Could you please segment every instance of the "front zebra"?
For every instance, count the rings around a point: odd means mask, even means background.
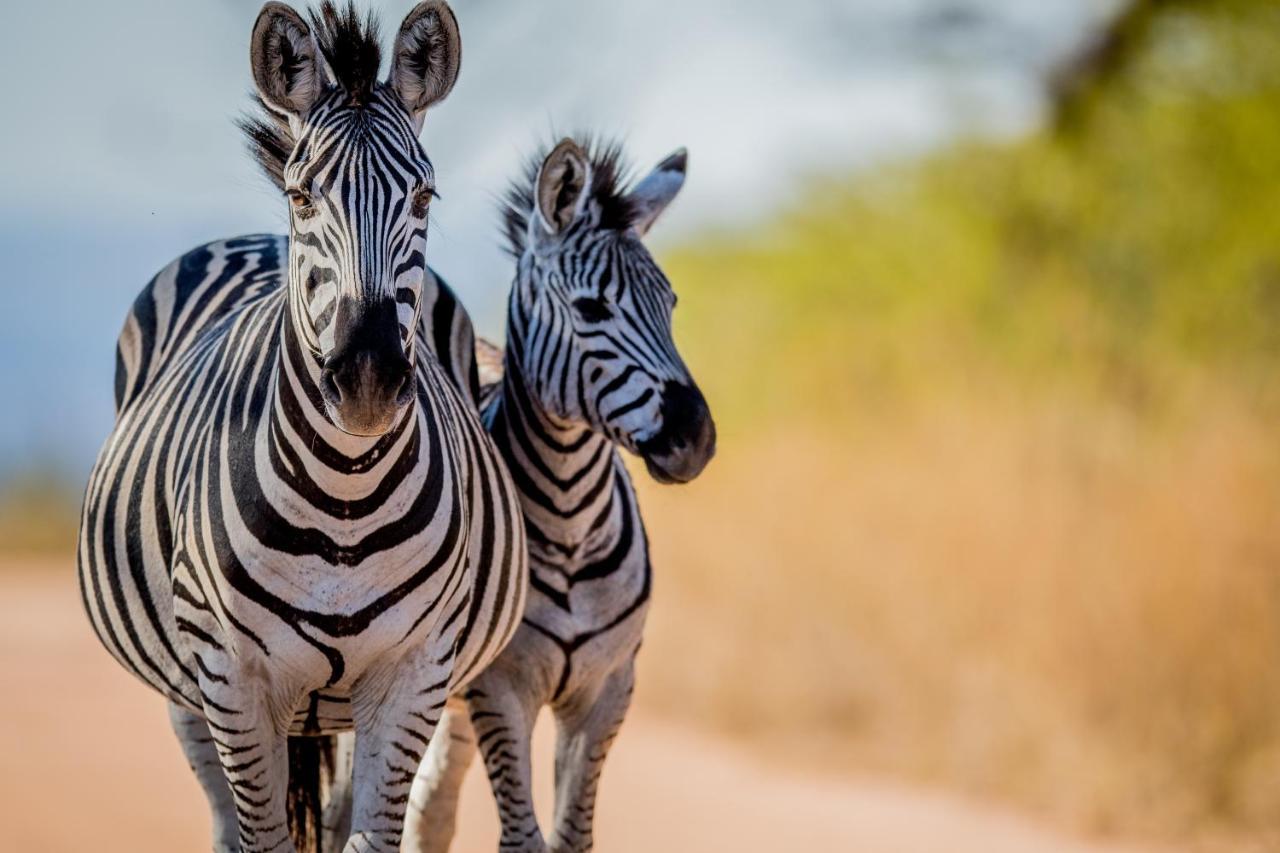
[[[326,3],[309,23],[279,2],[265,5],[252,31],[251,66],[269,121],[249,126],[263,163],[285,188],[291,210],[286,286],[266,287],[275,240],[254,238],[227,255],[264,273],[201,324],[158,348],[121,348],[153,359],[144,367],[120,363],[118,418],[91,474],[83,510],[78,557],[83,603],[99,639],[124,667],[169,698],[173,719],[214,810],[214,848],[227,853],[294,849],[287,818],[288,737],[355,730],[353,827],[345,851],[398,850],[410,785],[451,688],[487,665],[513,633],[524,602],[526,546],[515,490],[470,401],[435,355],[422,327],[427,206],[434,191],[434,171],[416,139],[426,109],[449,93],[461,55],[456,21],[444,0],[429,0],[410,11],[398,34],[388,81],[377,81],[379,55],[374,24]]]
[[[550,704],[557,722],[555,823],[548,847],[553,851],[591,850],[595,794],[606,753],[627,712],[650,590],[651,572],[646,538],[635,493],[617,445],[642,456],[651,475],[662,482],[687,482],[698,475],[715,452],[715,429],[707,405],[675,348],[670,324],[676,296],[640,239],[683,185],[686,161],[683,150],[665,160],[628,193],[619,188],[618,150],[565,140],[532,165],[527,182],[512,189],[506,210],[507,236],[519,266],[509,302],[505,372],[485,410],[484,420],[515,480],[529,537],[531,590],[521,626],[505,651],[464,692],[471,718],[451,704],[439,730],[452,736],[433,741],[414,787],[405,845],[421,851],[447,851],[462,777],[479,741],[499,809],[502,850],[547,850],[532,808],[530,734],[539,709]]]

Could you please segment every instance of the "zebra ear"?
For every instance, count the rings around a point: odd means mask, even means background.
[[[425,110],[448,95],[457,79],[461,61],[461,43],[457,21],[448,3],[443,0],[427,0],[418,4],[405,18],[395,42],[393,57],[388,81],[414,119],[416,126],[420,128]]]
[[[318,48],[308,26],[295,10],[280,2],[267,2],[255,22],[251,38],[250,55],[252,73],[258,93],[267,107],[279,114],[296,119],[306,114],[322,92],[324,83]]]
[[[582,212],[591,178],[589,160],[586,154],[574,140],[566,137],[548,154],[539,171],[536,183],[536,194],[537,219],[549,233],[556,234],[564,230]]]
[[[628,196],[635,212],[633,228],[643,236],[678,193],[685,180],[687,165],[687,150],[682,147],[662,161],[643,179],[638,183]]]

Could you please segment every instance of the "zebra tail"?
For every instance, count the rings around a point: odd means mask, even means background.
[[[292,736],[288,738],[289,786],[287,801],[291,836],[299,853],[321,853],[323,795],[332,781],[336,737],[332,736]]]

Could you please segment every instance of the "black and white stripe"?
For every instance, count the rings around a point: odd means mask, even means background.
[[[372,25],[327,5],[307,23],[287,6],[269,2],[255,25],[251,54],[258,91],[272,118],[248,125],[260,158],[287,191],[292,209],[290,240],[259,235],[201,247],[162,272],[136,302],[120,340],[116,387],[117,419],[88,483],[80,532],[79,567],[84,606],[101,641],[123,666],[169,699],[174,726],[213,806],[216,851],[294,850],[288,818],[289,738],[355,729],[353,829],[344,850],[398,850],[409,786],[451,691],[494,660],[516,629],[526,590],[526,546],[517,495],[496,449],[479,422],[471,393],[470,326],[450,294],[425,272],[426,205],[434,189],[434,171],[415,139],[424,109],[447,94],[458,68],[457,24],[443,0],[416,6],[400,29],[389,82],[377,81],[378,53]]]
[[[115,404],[117,414],[142,393],[159,366],[165,364],[229,314],[275,290],[283,290],[287,283],[288,236],[284,235],[254,234],[211,242],[191,250],[165,267],[148,283],[132,305],[116,345]],[[458,388],[479,403],[480,390],[475,357],[475,339],[470,317],[448,284],[427,265],[418,308],[424,341]]]
[[[432,744],[414,787],[405,845],[415,851],[447,850],[459,784],[478,743],[484,757],[502,821],[501,850],[589,851],[596,791],[606,753],[628,708],[651,583],[647,541],[635,494],[617,446],[641,454],[653,476],[665,482],[687,481],[698,475],[714,453],[715,429],[707,407],[674,346],[671,325],[675,294],[640,239],[683,184],[686,160],[683,150],[667,159],[628,193],[618,187],[618,150],[566,140],[544,157],[510,196],[506,222],[519,267],[509,301],[507,347],[502,380],[486,389],[485,421],[517,486],[529,536],[531,590],[520,629],[506,651],[465,690],[467,710],[451,706],[441,727],[451,735]],[[529,744],[532,725],[542,706],[550,705],[558,721],[555,824],[546,843],[533,813]]]

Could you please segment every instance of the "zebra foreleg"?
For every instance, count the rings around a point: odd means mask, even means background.
[[[627,713],[634,685],[634,662],[629,662],[611,674],[597,693],[582,697],[573,697],[553,707],[557,722],[555,823],[549,844],[550,853],[583,853],[592,849],[594,814],[597,790],[605,759]]]
[[[450,698],[412,786],[401,850],[416,853],[444,853],[448,850],[455,831],[460,791],[467,771],[476,753],[476,736],[464,701],[459,698]]]
[[[227,655],[219,655],[208,664],[201,663],[200,686],[206,718],[224,775],[232,795],[239,826],[239,853],[293,853],[295,848],[291,838],[287,812],[288,772],[287,732],[295,702],[285,701],[278,694],[274,703],[270,688],[261,677],[261,670],[237,665],[237,659]]]
[[[541,702],[524,680],[510,676],[499,666],[494,666],[477,677],[465,694],[479,747],[484,758],[501,823],[500,849],[506,853],[544,853],[547,849],[536,819],[533,802],[530,745],[533,727]]]
[[[169,715],[172,727],[180,742],[188,762],[208,800],[212,814],[213,853],[240,853],[239,828],[235,801],[227,781],[210,728],[202,717],[172,702],[169,705]]]
[[[438,648],[416,649],[394,666],[367,674],[352,690],[352,707],[356,733],[354,764],[352,830],[343,853],[394,853],[400,849],[411,785],[446,704],[452,667],[452,636],[443,655]]]

